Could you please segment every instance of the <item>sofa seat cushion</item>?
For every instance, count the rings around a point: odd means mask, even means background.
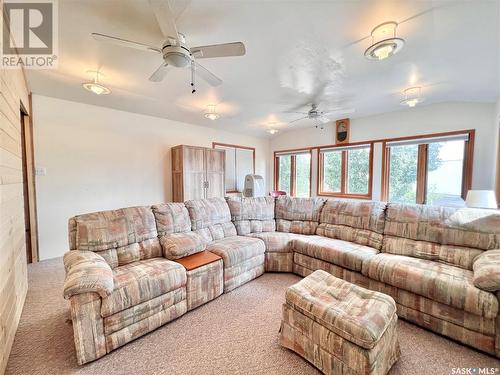
[[[361,271],[363,262],[376,255],[379,251],[371,247],[366,246],[346,241],[314,235],[312,236],[304,236],[294,241],[294,250],[299,253],[337,265],[346,268],[356,271]]]
[[[241,263],[249,259],[264,253],[265,251],[265,245],[263,241],[257,238],[253,238],[244,236],[232,236],[234,237],[229,237],[219,240],[214,241],[207,245],[207,250],[216,254],[223,258],[224,268],[228,268]]]
[[[261,233],[252,233],[248,234],[248,236],[261,239],[265,244],[266,249],[266,253],[286,253],[293,252],[293,241],[300,238],[307,238],[307,236],[293,233],[279,232],[265,232]]]
[[[118,312],[152,299],[161,295],[177,289],[186,285],[186,272],[183,266],[178,263],[162,258],[153,258],[132,263],[113,269],[114,283],[114,291],[107,297],[102,299],[101,316],[107,317]]]
[[[461,309],[476,315],[491,319],[496,317],[498,313],[498,300],[494,294],[479,289],[473,285],[473,272],[456,267],[427,260],[397,255],[381,253],[365,261],[363,265],[362,273],[369,278],[412,292],[438,302]]]

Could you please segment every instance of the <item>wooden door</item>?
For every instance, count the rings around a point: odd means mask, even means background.
[[[205,171],[204,152],[204,148],[184,146],[183,159],[183,200],[202,199],[205,195]]]
[[[32,121],[26,110],[22,107],[20,112],[21,128],[21,139],[23,186],[24,209],[25,227],[25,237],[27,261],[29,263],[38,262],[38,241],[37,224],[36,201],[34,163],[33,136]],[[31,95],[29,99],[31,105]]]
[[[205,198],[220,197],[225,197],[225,151],[220,149],[205,149],[206,178],[207,185]]]

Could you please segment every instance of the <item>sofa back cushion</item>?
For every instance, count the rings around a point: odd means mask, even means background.
[[[384,239],[382,251],[389,253],[403,255],[432,260],[443,263],[457,266],[465,269],[472,270],[472,265],[476,257],[486,250],[500,248],[500,211],[465,208],[456,208],[421,205],[397,204],[389,203],[386,213],[386,222],[384,230]]]
[[[131,207],[114,210],[77,215],[69,220],[69,244],[71,250],[94,251],[103,257],[112,268],[140,260],[163,256],[157,233],[155,219],[150,207]]]
[[[292,198],[288,196],[281,196],[276,199],[275,208],[276,227],[277,231],[301,234],[315,234],[319,221],[321,210],[326,200],[322,198]]]
[[[159,236],[169,235],[170,234],[191,231],[191,222],[188,211],[184,203],[166,203],[152,206],[152,210],[156,220],[157,231]]]
[[[353,242],[380,250],[382,246],[383,236],[385,221],[385,213],[386,203],[382,202],[368,201],[353,201],[333,199],[328,199],[321,212],[320,223],[317,229],[316,233],[323,236]]]
[[[226,200],[230,210],[232,220],[236,228],[238,235],[246,235],[251,233],[270,232],[275,231],[276,226],[274,218],[275,212],[275,202],[273,197],[227,197]]]
[[[191,222],[188,211],[183,203],[167,203],[163,204],[155,205],[152,208],[156,221],[157,230],[164,257],[171,260],[175,260],[205,250],[207,241],[203,237],[196,233],[191,231]]]
[[[187,207],[191,221],[192,230],[202,236],[206,242],[210,242],[216,240],[237,235],[236,229],[234,225],[231,221],[231,216],[229,208],[224,198],[212,198],[208,199],[192,200],[184,202],[186,207]]]

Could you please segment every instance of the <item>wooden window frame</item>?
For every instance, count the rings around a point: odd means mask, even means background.
[[[390,161],[390,149],[387,145],[388,142],[411,140],[415,140],[427,138],[436,138],[446,136],[468,134],[468,141],[464,141],[464,152],[461,197],[465,200],[467,191],[471,189],[472,181],[474,151],[475,133],[474,129],[465,130],[412,136],[388,139],[384,139],[382,143],[382,156],[381,201],[388,201],[389,195]],[[418,150],[417,181],[416,204],[425,204],[426,199],[427,179],[428,175],[427,170],[427,166],[428,144],[420,144]]]
[[[296,185],[295,187],[296,179],[296,156],[298,155],[293,155],[294,152],[300,153],[309,152],[310,157],[310,161],[309,184],[309,198],[312,194],[312,150],[315,148],[307,148],[293,149],[274,151],[274,181],[273,185],[275,190],[279,190],[279,157],[284,155],[278,155],[284,153],[289,153],[291,156],[290,190],[290,196],[295,197],[296,193]]]
[[[318,178],[317,185],[317,195],[321,196],[342,198],[363,199],[372,200],[373,170],[374,142],[369,141],[367,142],[357,142],[338,145],[324,146],[318,148],[318,167],[317,174]],[[365,145],[370,148],[369,155],[369,159],[368,194],[348,193],[348,150],[342,150],[341,192],[328,192],[323,189],[324,178],[323,174],[324,156],[321,150],[328,148],[328,149],[343,148],[351,146],[363,146]]]
[[[212,148],[216,150],[217,146],[229,148],[241,149],[250,150],[253,152],[253,174],[255,174],[256,149],[253,147],[239,145],[235,144],[231,144],[216,142],[212,142]],[[225,190],[226,193],[239,193],[239,191],[237,190]]]

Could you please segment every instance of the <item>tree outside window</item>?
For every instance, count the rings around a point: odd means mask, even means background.
[[[341,146],[320,150],[319,163],[319,195],[353,198],[371,199],[371,182],[373,145],[367,144],[363,145]]]
[[[414,203],[434,205],[455,206],[460,206],[464,205],[463,196],[470,187],[471,170],[469,166],[472,161],[472,154],[474,133],[471,129],[463,134],[456,133],[416,139],[390,141],[384,144],[385,150],[385,175],[383,175],[383,199],[393,202],[414,204]]]
[[[297,197],[310,197],[311,161],[311,152],[309,151],[301,151],[296,153],[290,152],[280,155],[278,152],[275,158],[276,188],[281,191],[285,191],[289,195]]]

